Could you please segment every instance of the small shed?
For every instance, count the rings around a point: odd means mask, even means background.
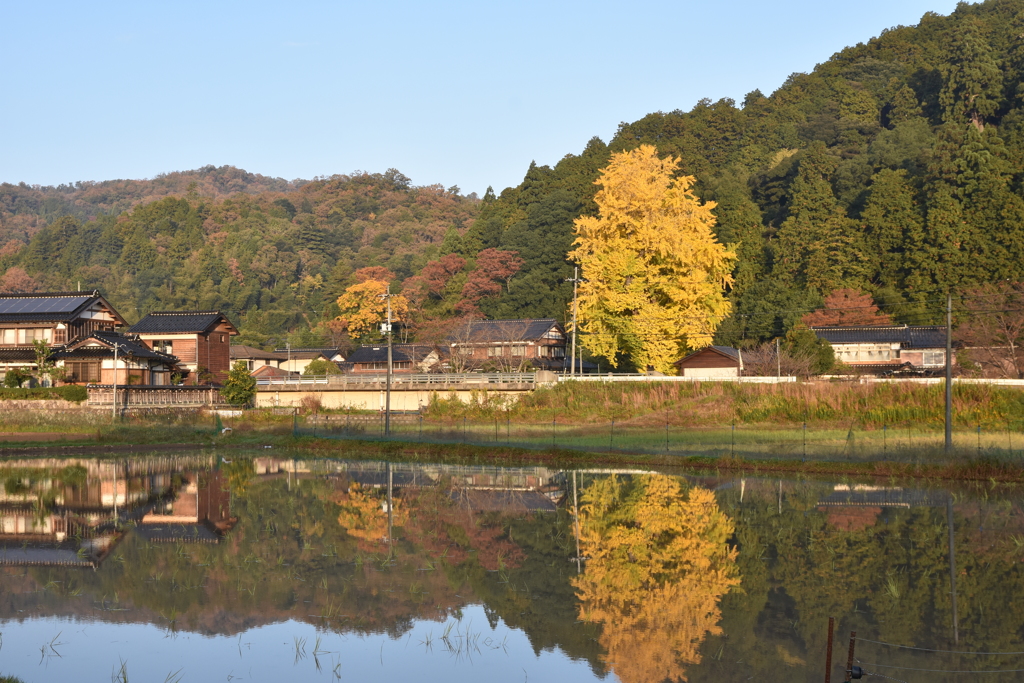
[[[708,346],[685,357],[675,363],[679,376],[694,378],[712,378],[739,377],[742,366],[742,361],[739,351],[733,347],[721,346]]]

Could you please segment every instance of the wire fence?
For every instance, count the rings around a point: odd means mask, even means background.
[[[384,415],[313,415],[295,415],[293,430],[296,436],[311,436],[320,438],[486,446],[502,446],[535,449],[565,449],[594,452],[694,455],[844,461],[913,461],[928,455],[944,451],[944,430],[941,424],[931,429],[886,426],[880,429],[823,428],[805,424],[775,428],[737,424],[722,428],[698,428],[674,426],[669,424],[637,426],[611,422],[581,425],[514,421],[510,419],[437,421],[414,415],[393,415],[387,435]],[[1009,461],[1024,459],[1024,434],[1020,426],[1008,424],[1004,430],[982,429],[959,429],[952,434],[955,453]]]

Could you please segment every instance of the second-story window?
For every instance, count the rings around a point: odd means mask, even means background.
[[[51,329],[47,328],[29,328],[24,331],[24,344],[33,344],[37,341],[51,342]]]
[[[167,354],[171,355],[173,350],[173,340],[154,340],[153,345],[153,350],[158,352]]]

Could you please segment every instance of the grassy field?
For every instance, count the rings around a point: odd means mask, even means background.
[[[426,409],[428,419],[439,421],[510,419],[514,422],[550,423],[586,425],[616,422],[622,426],[704,428],[737,425],[785,425],[848,430],[905,427],[932,430],[942,424],[944,409],[944,385],[835,382],[824,381],[774,385],[714,382],[672,383],[617,383],[563,382],[551,387],[541,388],[514,403],[482,392],[470,404],[439,395]],[[953,407],[956,425],[962,429],[1004,430],[1024,428],[1024,391],[1018,388],[983,385],[954,385]]]

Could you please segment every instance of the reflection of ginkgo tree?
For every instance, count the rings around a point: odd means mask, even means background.
[[[353,483],[348,492],[339,503],[341,509],[338,519],[339,525],[343,527],[350,536],[367,541],[380,541],[388,537],[388,515],[386,498],[378,496],[375,491],[362,489],[358,483]],[[400,505],[398,499],[392,498],[393,509],[392,526],[404,526],[408,520],[408,511]]]
[[[613,477],[596,481],[584,494],[580,515],[581,549],[588,558],[585,572],[573,581],[580,601],[580,618],[602,624],[601,644],[607,650],[606,661],[624,683],[685,679],[686,665],[700,663],[699,647],[707,635],[721,634],[719,599],[739,582],[735,551],[726,544],[735,526],[719,508],[712,492],[700,487],[686,488],[681,480],[663,475],[645,475],[626,481]]]

